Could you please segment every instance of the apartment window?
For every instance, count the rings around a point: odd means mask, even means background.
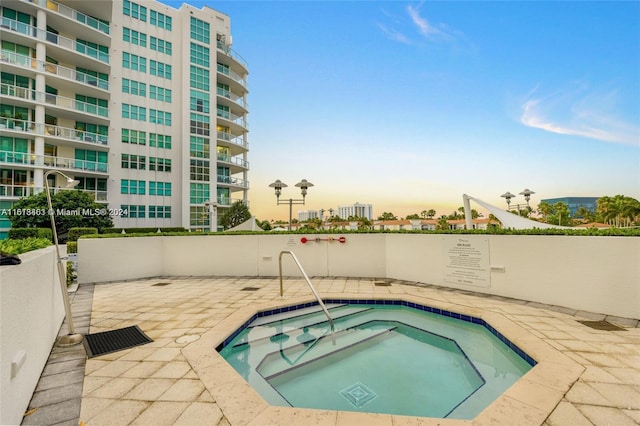
[[[164,102],[171,103],[172,99],[172,93],[171,89],[168,89],[152,85],[150,86],[149,97],[152,99],[159,100]]]
[[[146,145],[146,132],[136,130],[128,129],[123,128],[121,134],[121,139],[123,143],[126,143],[142,145]]]
[[[121,205],[122,216],[120,217],[127,218],[145,218],[146,207],[143,205]]]
[[[161,182],[149,181],[149,195],[166,196],[171,196],[171,182]]]
[[[171,80],[172,76],[172,66],[155,60],[150,60],[150,74],[156,76],[170,80]]]
[[[109,51],[109,47],[104,45],[99,45],[99,44],[80,39],[76,39],[76,51],[83,54],[96,58],[102,61],[108,60]]]
[[[153,109],[150,109],[149,114],[149,121],[152,123],[163,125],[171,126],[172,122],[172,115],[170,112],[166,112]]]
[[[190,62],[208,68],[210,67],[210,48],[191,42],[190,45]]]
[[[122,64],[124,68],[130,69],[136,71],[146,73],[147,65],[147,58],[126,52],[123,52],[123,60]]]
[[[147,192],[145,190],[146,182],[142,180],[135,180],[121,179],[121,194],[143,195]]]
[[[172,19],[171,17],[158,12],[154,10],[150,10],[150,23],[160,28],[170,31],[172,30]]]
[[[171,159],[158,158],[154,157],[149,157],[149,171],[167,172],[171,172]]]
[[[151,36],[150,41],[150,47],[151,49],[160,53],[164,53],[168,55],[172,55],[172,43],[168,41]]]
[[[104,117],[108,117],[108,101],[105,99],[100,99],[92,97],[76,94],[75,98],[77,102],[75,104],[76,110],[99,115]]]
[[[122,80],[122,92],[130,94],[139,96],[146,97],[146,83],[139,82],[134,80],[131,80],[124,78]]]
[[[107,152],[80,149],[75,149],[75,160],[74,167],[77,169],[89,170],[90,171],[107,172],[107,163],[108,159]]]
[[[196,91],[198,90],[190,89],[190,110],[205,113],[210,113],[210,107],[209,94],[204,92]]]
[[[210,163],[208,160],[204,160],[190,159],[190,180],[197,181],[209,181],[210,175]]]
[[[136,3],[132,2],[128,0],[124,0],[123,5],[123,14],[142,21],[145,22],[147,21],[147,8]]]
[[[96,71],[79,67],[76,67],[76,80],[85,82],[91,85],[106,89],[108,86],[109,75],[105,73],[100,73]]]
[[[190,132],[194,134],[209,136],[210,134],[210,123],[209,125],[210,120],[209,116],[195,113],[191,112],[190,115]]]
[[[122,104],[122,118],[128,118],[134,120],[142,121],[146,121],[146,108],[128,104]]]
[[[123,30],[123,41],[144,47],[148,46],[147,45],[147,34],[143,33],[124,27]]]
[[[171,218],[171,206],[156,206],[150,205],[149,208],[149,218]]]
[[[210,199],[210,184],[190,182],[190,204],[202,204],[206,201]]]
[[[191,17],[190,24],[190,37],[195,40],[199,41],[205,44],[210,44],[210,24],[206,22],[193,17]]]
[[[210,89],[210,77],[209,70],[198,67],[191,65],[190,68],[190,87],[206,91],[208,92]]]
[[[146,170],[146,157],[144,156],[128,154],[121,154],[121,167],[127,169]]]
[[[168,149],[171,149],[171,145],[172,139],[170,135],[164,135],[160,134],[150,133],[149,138],[150,146],[153,147]]]

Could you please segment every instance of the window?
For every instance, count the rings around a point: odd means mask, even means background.
[[[150,60],[150,74],[153,75],[170,80],[171,80],[172,76],[172,66],[155,60]]]
[[[190,87],[206,91],[208,92],[210,89],[210,79],[209,70],[190,65]]]
[[[153,109],[150,109],[149,114],[149,121],[152,123],[171,126],[172,121],[172,115],[170,112],[166,112]]]
[[[126,52],[123,52],[123,60],[122,64],[124,68],[130,69],[136,71],[146,73],[147,65],[147,58]]]
[[[171,172],[171,159],[158,158],[154,157],[149,157],[149,171],[167,172]]]
[[[202,160],[190,159],[190,180],[197,181],[209,181],[210,175],[210,162],[207,160]]]
[[[204,21],[191,17],[190,24],[190,37],[195,40],[199,41],[205,44],[210,44],[210,24]]]
[[[168,55],[172,55],[172,43],[155,37],[151,35],[150,42],[150,48],[160,53],[164,53]]]
[[[144,205],[121,205],[122,214],[121,217],[126,218],[144,218],[146,209]]]
[[[154,11],[156,10],[150,10],[150,23],[161,28],[166,30],[171,31],[172,27],[172,18],[168,16],[161,13]]]
[[[101,172],[107,172],[107,160],[108,162],[107,152],[89,150],[79,149],[75,149],[75,157],[74,168],[78,169]]]
[[[208,138],[201,137],[195,136],[190,136],[190,156],[197,158],[205,158],[210,159],[210,142]]]
[[[149,218],[171,218],[171,206],[154,206],[150,205],[149,208]]]
[[[134,95],[145,97],[146,95],[146,84],[141,82],[124,78],[122,80],[122,92]]]
[[[171,196],[171,182],[159,182],[149,181],[149,195],[166,196]]]
[[[129,169],[146,170],[146,157],[137,155],[127,154],[121,154],[121,167],[124,168]]]
[[[206,183],[199,183],[192,182],[190,185],[190,204],[203,204],[205,201],[210,199],[210,184]]]
[[[121,139],[123,143],[128,143],[142,145],[146,145],[146,132],[122,128]]]
[[[143,33],[124,27],[123,30],[123,41],[144,47],[148,46],[147,45],[147,34]]]
[[[142,121],[146,121],[146,108],[128,104],[122,104],[122,118],[128,118],[134,120]]]
[[[149,145],[152,147],[171,149],[171,135],[164,135],[160,134],[150,133],[149,136]]]
[[[136,3],[132,2],[128,0],[124,0],[123,5],[123,15],[138,19],[144,22],[148,21],[147,20],[147,8]]]
[[[147,192],[145,190],[146,182],[142,180],[135,180],[121,179],[121,194],[126,194],[143,195]]]
[[[104,62],[108,62],[109,54],[109,47],[104,45],[100,45],[96,43],[91,42],[80,39],[76,39],[76,51],[83,54],[90,56]]]
[[[208,68],[210,67],[210,48],[191,42],[190,45],[190,62]]]
[[[172,93],[171,89],[168,89],[152,85],[150,87],[150,92],[149,97],[152,99],[159,100],[164,102],[171,103],[172,97]]]
[[[209,124],[210,120],[209,116],[195,113],[190,113],[190,132],[194,134],[209,136],[210,134],[210,126]]]
[[[196,91],[198,90],[190,89],[190,110],[205,113],[210,113],[210,107],[209,94],[204,92]]]

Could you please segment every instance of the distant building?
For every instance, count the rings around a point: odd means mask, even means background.
[[[303,211],[298,211],[298,221],[301,222],[308,221],[308,220],[320,218],[320,212],[316,210],[305,210]]]
[[[355,204],[343,206],[338,206],[337,216],[341,218],[346,219],[350,217],[362,217],[373,221],[373,206],[370,204],[361,204],[357,202]]]
[[[561,198],[542,199],[541,202],[545,202],[552,206],[557,203],[561,202],[567,205],[570,211],[570,216],[574,216],[579,208],[582,207],[594,212],[596,211],[598,197],[559,197]]]

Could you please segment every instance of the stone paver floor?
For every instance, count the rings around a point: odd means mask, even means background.
[[[251,406],[245,410],[240,399],[236,407],[215,399],[204,369],[197,366],[218,363],[214,347],[206,360],[193,358],[193,347],[214,328],[241,310],[280,301],[278,278],[186,278],[169,277],[81,286],[72,301],[77,331],[93,333],[137,325],[155,341],[142,346],[85,360],[82,346],[71,348],[54,348],[30,405],[31,414],[24,418],[23,424],[47,424],[76,425],[81,422],[89,426],[139,425],[332,424],[363,424],[362,419],[350,413],[315,410],[300,410],[277,407],[259,408],[265,413],[251,413]],[[528,335],[571,360],[578,368],[575,382],[553,391],[559,395],[554,399],[542,394],[539,404],[523,403],[517,396],[517,384],[509,391],[514,397],[496,406],[492,416],[477,420],[474,424],[612,425],[640,425],[640,331],[637,320],[606,318],[624,327],[621,331],[598,331],[579,323],[579,319],[598,320],[603,316],[546,307],[536,304],[412,283],[389,280],[391,286],[375,286],[375,279],[331,278],[313,277],[312,281],[321,295],[355,295],[363,298],[385,296],[418,297],[436,304],[456,305],[502,317],[515,324]],[[425,419],[370,415],[365,424],[395,425],[404,424],[472,424],[467,421]],[[285,300],[311,296],[306,283],[297,277],[285,281]],[[228,392],[245,392],[242,386],[229,386]],[[521,414],[528,411],[537,414],[531,417]],[[247,287],[259,288],[255,291],[242,291]],[[245,411],[241,421],[237,413]],[[226,379],[219,377],[223,387]]]

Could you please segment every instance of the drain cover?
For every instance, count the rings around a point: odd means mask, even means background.
[[[256,291],[260,289],[261,288],[253,287],[245,287],[240,290],[242,291]]]
[[[625,329],[612,324],[606,321],[577,321],[589,327],[597,330],[612,331],[621,331],[625,330]]]
[[[356,383],[338,392],[353,405],[357,408],[360,408],[378,397],[378,395],[364,384],[360,382],[356,382]]]
[[[137,325],[110,331],[91,334],[86,334],[83,341],[87,354],[88,358],[94,357],[114,352],[149,343],[154,341],[140,330]]]
[[[375,282],[374,285],[377,286],[391,286],[391,283],[387,282]]]
[[[170,282],[161,282],[157,283],[152,285],[153,286],[165,286],[171,284]]]

